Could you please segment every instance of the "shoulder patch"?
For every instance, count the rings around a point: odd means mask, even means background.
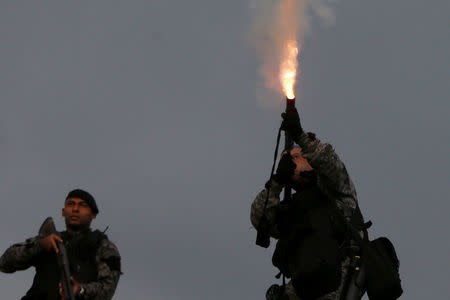
[[[121,272],[121,258],[117,248],[112,242],[107,239],[103,239],[99,250],[100,256],[100,260],[106,263],[111,270]]]
[[[104,261],[112,271],[117,271],[121,272],[121,257],[119,256],[110,256],[112,257],[108,257],[101,260]]]

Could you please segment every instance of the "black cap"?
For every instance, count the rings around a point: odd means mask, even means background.
[[[66,200],[69,198],[79,198],[85,201],[90,207],[95,214],[98,214],[99,211],[96,203],[94,198],[91,194],[86,191],[80,189],[76,189],[69,192],[66,198]]]

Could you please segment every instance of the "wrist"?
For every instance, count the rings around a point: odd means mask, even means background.
[[[302,127],[297,128],[294,132],[293,130],[291,137],[294,141],[294,142],[298,144],[299,141],[305,133]]]
[[[34,238],[32,238],[27,240],[25,246],[26,244],[26,248],[27,248],[33,253],[38,254],[43,251],[43,248],[41,242],[40,243],[41,239],[38,237]]]
[[[281,186],[283,185],[283,181],[280,175],[278,174],[273,174],[269,182],[271,188],[275,187],[276,186]]]
[[[270,184],[270,188],[272,192],[277,193],[277,192],[281,192],[282,189],[284,184],[280,183],[277,179],[277,174],[274,174],[269,181],[268,184]],[[266,183],[266,188],[268,188],[267,184]]]
[[[305,131],[302,130],[294,137],[293,138],[296,144],[298,144],[302,149],[312,141],[315,139],[315,135],[313,140]]]
[[[42,246],[42,245],[39,239],[35,242],[34,248],[35,247],[36,252],[39,253],[43,251],[45,249]]]

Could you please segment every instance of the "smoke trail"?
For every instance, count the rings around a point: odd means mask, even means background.
[[[333,11],[329,1],[325,0],[251,0],[250,5],[252,16],[252,22],[250,30],[250,39],[255,50],[261,62],[260,72],[264,81],[264,86],[278,92],[282,91],[279,77],[281,61],[287,45],[295,40],[300,54],[306,36],[310,33],[311,26],[310,22],[313,16],[317,16],[320,19],[327,25],[334,24],[335,19]],[[301,71],[297,70],[297,79]]]

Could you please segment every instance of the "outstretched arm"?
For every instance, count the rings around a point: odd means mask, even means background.
[[[37,236],[29,239],[22,243],[15,244],[8,248],[0,258],[0,271],[7,273],[13,273],[19,270],[24,270],[32,266],[32,262],[35,257],[43,251],[43,250],[39,242],[41,237]]]

